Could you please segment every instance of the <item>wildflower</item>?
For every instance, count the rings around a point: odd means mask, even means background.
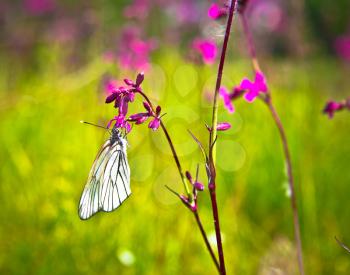
[[[238,97],[241,96],[244,91],[239,87],[234,87],[232,92],[230,94],[225,87],[221,87],[219,91],[219,93],[222,98],[223,99],[225,108],[231,113],[232,113],[235,111],[234,107],[232,103],[233,100]]]
[[[141,31],[135,27],[127,27],[122,31],[121,38],[122,43],[119,43],[118,51],[117,55],[117,59],[122,67],[128,69],[147,69],[149,65],[150,54],[156,47],[156,41],[153,39],[143,39],[141,35]]]
[[[219,131],[225,131],[231,128],[231,124],[227,122],[221,122],[223,123],[218,123],[216,128],[218,132]],[[211,130],[213,129],[206,124],[206,127],[209,132],[213,131]]]
[[[336,102],[334,101],[328,101],[323,111],[323,113],[327,114],[329,118],[333,118],[335,112],[338,111],[342,110],[345,106],[345,104]]]
[[[223,17],[227,15],[227,8],[223,8],[218,5],[218,4],[215,3],[211,5],[208,11],[208,15],[211,19],[216,20]]]
[[[115,122],[115,125],[113,125],[117,128],[124,128],[127,134],[128,133],[131,131],[131,127],[130,123],[126,120],[124,115],[120,114],[117,116],[116,116],[112,119],[111,119],[107,125],[107,128],[110,128],[113,122]]]
[[[243,90],[247,90],[249,91],[245,93],[244,98],[249,102],[253,102],[257,96],[261,93],[266,93],[268,89],[267,86],[265,77],[263,73],[258,71],[256,73],[254,82],[253,82],[246,78],[242,80],[241,85],[240,83],[239,89]]]
[[[218,123],[217,126],[217,131],[225,131],[231,128],[231,124],[226,122],[222,122],[224,123]]]
[[[136,125],[141,124],[147,120],[150,116],[150,114],[148,113],[139,113],[132,115],[129,117],[129,121],[131,121],[135,122]]]
[[[189,171],[185,171],[187,172],[185,173],[186,177],[193,187],[194,188],[193,193],[195,199],[197,196],[196,190],[197,191],[203,191],[204,189],[204,185],[198,181],[198,179],[197,177],[194,181]]]
[[[228,93],[226,88],[225,87],[221,87],[219,91],[219,93],[222,98],[223,99],[225,108],[231,113],[233,113],[235,110],[233,105],[231,101],[231,97],[229,93]]]
[[[157,106],[155,114],[152,114],[154,118],[155,119],[151,120],[148,126],[148,127],[154,131],[155,131],[159,128],[160,124],[160,120],[161,116],[160,118],[161,107],[159,106]]]
[[[201,54],[203,60],[205,64],[210,64],[214,63],[217,55],[217,47],[215,43],[213,41],[209,40],[199,39],[195,39],[193,42],[192,47]]]

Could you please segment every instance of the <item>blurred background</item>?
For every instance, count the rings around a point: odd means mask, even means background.
[[[187,133],[188,128],[201,140],[207,141],[207,132],[204,126],[211,118],[211,97],[216,79],[217,57],[223,36],[225,19],[212,20],[207,11],[215,3],[222,6],[223,2],[186,0],[83,1],[31,0],[16,1],[4,0],[0,3],[0,164],[0,274],[215,274],[215,270],[192,216],[177,199],[163,187],[167,184],[179,192],[184,192],[169,148],[161,131],[152,132],[144,125],[134,127],[128,137],[132,195],[119,210],[108,214],[99,214],[84,222],[79,219],[77,209],[80,196],[96,153],[109,134],[97,128],[83,125],[78,122],[84,120],[104,125],[115,115],[114,107],[104,104],[107,81],[121,82],[125,77],[134,79],[138,71],[145,71],[144,91],[167,113],[164,119],[178,151],[184,168],[194,174],[196,165],[201,164],[200,179],[205,181],[202,159],[196,145]],[[274,0],[250,0],[246,12],[254,37],[262,69],[267,77],[277,109],[285,126],[291,148],[300,214],[306,274],[350,274],[350,255],[335,242],[334,235],[350,246],[350,209],[348,205],[350,189],[350,115],[348,111],[339,112],[331,120],[321,112],[328,99],[341,100],[350,95],[350,2],[346,0],[333,1],[319,0],[292,1]],[[259,100],[250,105],[241,100],[235,102],[236,112],[231,116],[221,107],[218,120],[231,122],[232,129],[220,135],[218,141],[218,197],[228,274],[297,274],[292,221],[282,149],[277,130],[266,107]],[[235,18],[223,82],[228,87],[238,84],[243,77],[253,77],[240,22]],[[208,192],[202,192],[199,198],[199,211],[211,241],[215,241]],[[139,97],[130,107],[130,114],[142,111]],[[210,55],[203,54],[203,47],[209,48]]]

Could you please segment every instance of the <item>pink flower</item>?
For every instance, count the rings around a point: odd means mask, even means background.
[[[35,15],[40,15],[53,11],[55,8],[56,4],[54,0],[25,0],[24,3],[25,8],[30,14]]]
[[[345,36],[341,36],[336,39],[334,45],[336,52],[338,56],[346,61],[349,61],[350,63],[350,35],[343,35]]]
[[[333,118],[335,112],[338,111],[342,110],[345,106],[344,105],[346,104],[336,102],[334,101],[328,101],[323,111],[324,113],[328,115],[329,118]]]
[[[194,49],[200,53],[205,64],[210,64],[214,63],[217,55],[217,48],[216,44],[212,41],[211,40],[195,39],[192,44],[193,49]]]
[[[153,114],[154,119],[150,121],[149,125],[147,126],[154,131],[155,131],[159,128],[160,124],[160,116],[161,108],[162,107],[158,106],[157,105],[156,112],[157,113]]]
[[[217,126],[217,131],[225,131],[231,128],[231,124],[226,122],[221,122],[223,123],[218,123]]]
[[[211,5],[208,11],[208,15],[210,18],[215,20],[225,16],[227,15],[227,10],[226,8],[222,8],[217,4],[215,3]]]
[[[220,122],[222,123],[218,123],[216,128],[218,132],[219,131],[225,131],[231,128],[231,124],[227,122]],[[206,126],[209,132],[213,131],[211,130],[213,129],[206,124]]]
[[[132,114],[129,118],[129,121],[135,122],[135,124],[141,124],[145,122],[150,116],[150,114],[148,113],[138,113],[133,115]]]
[[[219,93],[222,98],[223,99],[225,108],[229,111],[227,112],[233,113],[235,110],[233,104],[231,102],[231,95],[228,93],[226,88],[225,87],[221,87],[219,91]]]
[[[126,120],[124,115],[118,114],[120,115],[116,116],[112,119],[111,119],[107,125],[107,128],[110,128],[113,122],[115,123],[114,127],[119,128],[124,128],[127,134],[128,133],[131,131],[131,127],[130,123]]]
[[[265,77],[263,73],[258,71],[256,73],[254,82],[253,82],[246,78],[242,80],[241,84],[240,84],[239,88],[243,90],[248,90],[244,96],[245,99],[249,102],[253,102],[257,96],[261,93],[266,93],[268,89],[267,86]]]
[[[135,27],[128,27],[123,30],[121,37],[121,41],[119,42],[118,49],[117,59],[122,67],[128,69],[148,69],[149,63],[150,53],[156,48],[156,44],[155,40],[151,39],[147,40],[141,37],[141,31]]]
[[[149,123],[148,127],[154,131],[155,131],[159,128],[160,124],[160,119],[156,117]]]
[[[232,92],[230,94],[225,87],[221,87],[219,91],[219,93],[222,98],[223,99],[225,108],[229,111],[228,112],[232,113],[235,111],[232,101],[243,94],[244,90],[243,90],[239,87],[234,87]]]

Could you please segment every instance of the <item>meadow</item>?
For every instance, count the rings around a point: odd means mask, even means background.
[[[116,212],[99,214],[87,221],[80,221],[77,212],[78,202],[91,165],[99,148],[108,136],[106,131],[78,123],[83,120],[105,125],[115,112],[112,106],[104,104],[105,95],[101,88],[101,78],[107,71],[119,79],[135,76],[133,72],[120,70],[96,56],[78,70],[67,72],[60,61],[60,50],[49,48],[43,51],[40,66],[33,71],[2,64],[0,75],[0,156],[0,202],[0,274],[215,274],[216,270],[204,245],[192,215],[186,210],[178,199],[165,188],[165,184],[182,193],[182,185],[163,133],[150,131],[146,125],[135,127],[128,136],[132,195]],[[350,210],[348,206],[350,190],[350,144],[349,139],[350,119],[348,111],[340,112],[331,120],[321,112],[329,97],[344,98],[350,93],[349,67],[334,59],[311,57],[303,60],[265,58],[262,63],[272,91],[276,107],[285,126],[291,149],[300,214],[305,267],[307,274],[350,274],[350,255],[336,243],[334,236],[350,245]],[[219,120],[231,122],[231,130],[218,134],[218,200],[228,274],[297,274],[290,203],[286,189],[285,165],[277,130],[267,109],[260,101],[250,105],[240,100],[235,103],[237,111],[231,116],[220,105]],[[203,164],[200,152],[188,133],[188,128],[202,140],[207,140],[207,131],[204,125],[211,120],[211,105],[210,96],[215,86],[216,68],[191,64],[181,58],[176,49],[168,48],[155,53],[150,70],[146,72],[143,88],[149,94],[152,101],[161,105],[166,114],[163,119],[171,134],[185,169],[193,172],[197,164]],[[223,81],[225,85],[231,86],[250,73],[250,61],[235,56],[228,59]],[[215,238],[208,193],[200,193],[199,198],[199,211],[210,239]],[[206,177],[202,166],[199,177]]]

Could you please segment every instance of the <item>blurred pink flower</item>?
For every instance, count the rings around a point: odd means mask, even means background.
[[[209,64],[213,64],[215,61],[217,54],[217,48],[216,44],[212,41],[211,40],[199,39],[195,39],[192,44],[193,49],[194,49],[200,53],[202,57],[204,63]]]
[[[55,0],[24,0],[24,7],[26,11],[32,15],[41,15],[50,12],[54,10],[56,5]]]
[[[254,82],[253,82],[246,78],[242,80],[242,81],[239,87],[242,90],[249,90],[245,93],[244,98],[249,102],[253,102],[258,95],[262,92],[262,93],[266,93],[268,89],[267,86],[265,77],[263,73],[258,71],[256,73]]]
[[[217,131],[225,131],[231,128],[231,124],[227,122],[221,122],[223,123],[218,123],[217,126]]]
[[[231,97],[226,88],[225,87],[221,87],[219,91],[219,93],[222,98],[223,99],[225,108],[229,111],[227,112],[233,113],[235,110],[233,105],[231,101]]]
[[[338,111],[342,110],[345,107],[343,103],[339,102],[332,101],[328,101],[325,107],[324,108],[323,112],[328,115],[329,118],[333,118],[335,112]]]
[[[149,63],[150,53],[156,48],[156,44],[155,40],[151,39],[147,40],[141,38],[140,30],[134,27],[126,27],[122,32],[120,41],[118,47],[117,59],[122,67],[128,69],[147,70]]]
[[[252,2],[250,6],[249,4],[249,8],[247,11],[251,20],[253,26],[255,30],[259,31],[270,32],[277,31],[281,30],[284,16],[285,16],[280,3],[275,0],[269,0],[261,1],[257,0]]]
[[[223,8],[218,5],[219,4],[213,3],[208,10],[208,15],[210,18],[215,20],[225,16],[227,15],[227,8]]]
[[[149,0],[134,0],[133,3],[126,7],[123,11],[123,15],[128,18],[132,18],[141,19],[141,20],[146,19],[149,13],[150,7],[151,9],[151,4]]]
[[[337,38],[334,43],[334,47],[338,56],[346,61],[350,61],[350,34],[346,35],[344,35]]]

